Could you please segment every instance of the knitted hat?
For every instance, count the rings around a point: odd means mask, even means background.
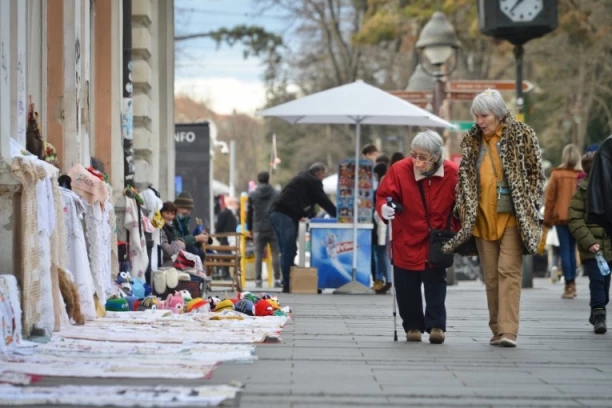
[[[255,306],[255,315],[258,316],[272,316],[274,313],[274,309],[268,300],[263,299],[259,301],[258,301]]]
[[[239,312],[243,313],[249,316],[253,316],[254,314],[254,306],[253,302],[245,298],[243,298],[238,301],[235,305],[235,310]]]
[[[174,202],[174,203],[177,208],[181,208],[188,209],[190,210],[194,208],[194,201],[190,193],[186,192],[181,192],[178,197],[177,196]]]
[[[123,311],[129,311],[129,304],[127,300],[123,298],[113,298],[115,299],[109,299],[106,303],[106,307],[104,308],[108,311],[114,311],[118,312]]]
[[[228,299],[225,299],[217,304],[215,308],[215,312],[219,312],[225,310],[234,310],[234,305],[232,301]]]
[[[209,301],[201,298],[195,298],[187,303],[187,312],[190,312],[204,306],[208,304]]]

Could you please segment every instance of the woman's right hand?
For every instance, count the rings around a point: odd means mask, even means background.
[[[593,245],[589,248],[589,250],[590,252],[595,253],[599,251],[600,249],[600,248],[599,244],[595,244]]]

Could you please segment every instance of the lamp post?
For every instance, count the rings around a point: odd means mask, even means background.
[[[445,98],[445,89],[444,76],[449,75],[454,71],[457,65],[458,53],[460,45],[454,29],[441,11],[436,11],[431,18],[423,28],[416,44],[418,51],[418,56],[419,66],[422,67],[424,73],[434,78],[435,82],[433,96],[433,113],[440,116],[440,110]],[[453,265],[447,271],[447,285],[453,285],[458,284]],[[454,54],[452,66],[444,66]],[[447,146],[447,153],[451,154]],[[434,69],[428,69],[428,65]]]
[[[443,79],[445,75],[449,75],[455,70],[457,63],[457,57],[460,46],[459,41],[453,28],[447,20],[444,14],[440,11],[436,11],[424,27],[416,44],[418,51],[418,57],[420,65],[425,73],[435,78],[435,82],[433,102],[434,114],[439,115],[441,107],[445,97],[444,83]],[[455,54],[453,65],[443,70],[443,67],[453,55]],[[427,60],[433,69],[433,70],[428,69],[426,62]]]

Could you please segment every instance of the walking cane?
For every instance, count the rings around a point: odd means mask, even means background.
[[[398,341],[397,328],[397,314],[396,291],[396,286],[393,278],[393,283],[392,287],[393,293],[393,315],[394,337],[394,341],[396,342]],[[393,259],[392,226],[392,221],[394,220],[389,220],[388,227],[388,243],[389,249],[388,249],[391,266],[393,268]],[[387,197],[387,203],[391,204],[393,201],[391,197]],[[393,275],[393,269],[392,273]]]

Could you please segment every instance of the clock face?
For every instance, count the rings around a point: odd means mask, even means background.
[[[532,22],[543,9],[543,0],[499,0],[500,9],[512,22]]]

